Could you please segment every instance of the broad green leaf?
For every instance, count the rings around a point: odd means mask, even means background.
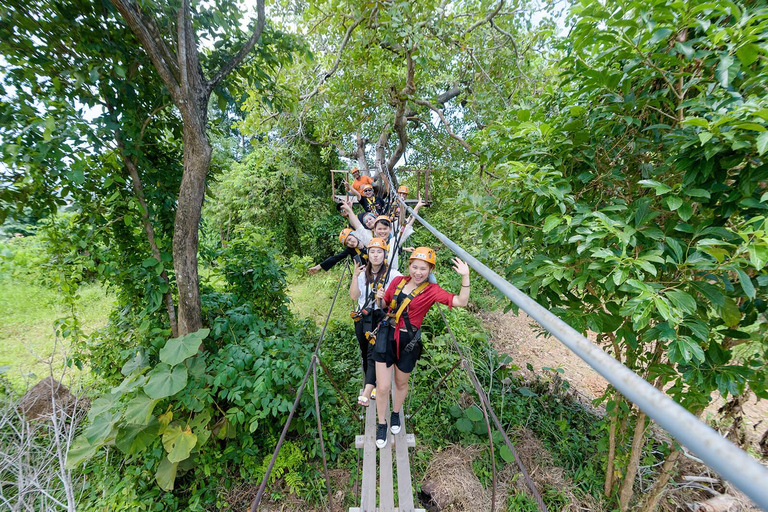
[[[159,425],[156,421],[154,425],[143,425],[127,424],[118,429],[118,432],[115,441],[115,446],[127,455],[133,455],[141,452],[155,440],[158,436]]]
[[[482,411],[476,406],[474,405],[470,407],[465,411],[466,416],[472,421],[483,421],[483,416]]]
[[[701,131],[703,132],[699,132],[698,136],[700,141],[702,145],[707,143],[708,141],[712,139],[713,135],[711,132],[705,131]]]
[[[90,444],[99,445],[108,441],[114,436],[114,427],[121,415],[110,412],[107,412],[96,417],[84,431],[83,434]]]
[[[692,189],[683,189],[683,192],[687,195],[691,197],[700,197],[709,199],[711,196],[709,192],[705,190],[697,188]]]
[[[553,214],[546,218],[543,226],[543,230],[545,233],[550,231],[560,224],[561,220],[561,217]]]
[[[197,436],[193,433],[189,427],[183,430],[177,425],[172,425],[166,429],[162,437],[162,442],[165,449],[168,453],[168,458],[170,462],[179,462],[189,457],[191,451],[197,443]]]
[[[749,66],[754,63],[757,59],[759,54],[759,47],[754,44],[745,44],[736,50],[736,54],[739,59],[745,66]]]
[[[743,270],[739,269],[737,271],[744,293],[750,298],[755,298],[756,291],[752,282],[750,278]]]
[[[668,207],[671,211],[675,211],[683,204],[683,200],[677,196],[669,195],[665,197],[665,201]]]
[[[161,489],[168,491],[173,490],[178,466],[178,462],[173,463],[166,457],[163,458],[159,464],[156,473],[156,480]]]
[[[734,61],[733,57],[726,54],[721,57],[719,63],[716,69],[715,76],[718,81],[722,87],[726,88],[730,85],[731,77],[729,72],[730,68]]]
[[[688,221],[692,217],[693,213],[692,207],[690,203],[684,202],[677,211],[679,216],[684,221]]]
[[[756,140],[758,153],[761,157],[768,149],[768,132],[763,132],[758,136]]]
[[[85,437],[81,435],[73,442],[67,454],[65,467],[68,469],[73,469],[81,463],[91,458],[96,452],[100,446],[89,443]]]
[[[145,393],[141,392],[139,394],[128,402],[124,414],[124,419],[127,423],[141,425],[147,425],[149,421],[154,408],[158,400],[150,398]]]
[[[656,191],[656,195],[662,195],[667,193],[673,190],[669,186],[663,183],[659,182],[655,180],[641,180],[637,182],[643,186],[648,188],[652,188]]]
[[[700,293],[717,307],[724,307],[726,298],[721,289],[712,284],[700,281],[692,281],[691,286]]]
[[[738,306],[734,300],[730,297],[726,297],[724,304],[721,308],[720,314],[722,319],[728,327],[733,327],[737,326],[741,319],[741,313]]]
[[[660,28],[655,30],[649,42],[650,45],[653,45],[659,42],[668,38],[670,34],[672,34],[672,30],[668,28]]]
[[[148,360],[146,356],[143,351],[138,351],[131,359],[124,364],[121,370],[121,373],[126,376],[132,373],[137,370],[141,370],[148,366]]]
[[[465,433],[469,433],[473,430],[474,426],[473,422],[467,418],[463,417],[456,421],[456,426],[459,431]]]
[[[184,366],[171,367],[165,363],[159,363],[148,375],[148,381],[144,387],[144,391],[150,398],[159,399],[174,395],[183,389],[187,382],[187,370]]]
[[[762,245],[753,244],[748,247],[749,258],[751,263],[758,271],[762,270],[764,266],[768,263],[768,246]]]
[[[696,312],[697,306],[695,299],[692,296],[685,292],[680,290],[670,290],[665,293],[674,306],[689,314],[693,314]]]
[[[198,353],[201,342],[210,333],[209,329],[202,329],[194,333],[191,333],[181,337],[169,339],[165,346],[160,350],[159,355],[161,361],[173,366],[181,363],[188,358]]]
[[[514,455],[506,444],[505,444],[500,447],[499,453],[502,459],[506,462],[510,464],[514,462],[515,460]]]
[[[518,390],[523,396],[529,397],[533,397],[538,396],[535,392],[526,387],[519,387]]]
[[[698,117],[690,117],[686,119],[680,124],[686,125],[695,126],[704,128],[709,130],[709,123],[706,119]]]
[[[189,425],[197,436],[197,446],[201,446],[205,444],[210,437],[212,431],[208,428],[211,420],[211,413],[209,409],[205,409],[196,415],[195,415],[193,419],[189,421]]]

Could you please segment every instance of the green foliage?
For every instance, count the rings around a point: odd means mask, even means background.
[[[764,20],[758,12],[740,8],[626,1],[609,11],[597,2],[583,2],[574,9],[575,21],[560,87],[551,89],[530,108],[518,108],[475,138],[484,164],[500,177],[488,184],[491,195],[465,193],[462,210],[473,225],[483,219],[479,236],[493,248],[493,259],[515,283],[582,332],[589,329],[616,343],[615,355],[637,370],[650,371],[650,378],[673,384],[667,392],[692,410],[703,409],[715,388],[723,395],[743,393],[746,387],[764,397],[765,355],[734,361],[731,348],[744,342],[764,344],[766,323],[756,300],[768,291],[764,256],[768,251],[763,184],[768,175],[758,139],[767,126],[764,99],[758,85],[765,63],[752,58],[751,46],[762,40]]]

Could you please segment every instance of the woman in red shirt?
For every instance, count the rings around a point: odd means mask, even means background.
[[[393,434],[398,434],[401,429],[400,412],[408,391],[408,380],[422,352],[420,327],[424,317],[435,302],[443,303],[449,307],[466,307],[469,299],[469,269],[466,263],[457,258],[452,259],[454,270],[462,276],[462,284],[460,293],[455,295],[443,289],[437,284],[428,282],[428,277],[436,265],[435,251],[426,247],[419,247],[414,250],[409,259],[408,276],[394,278],[386,290],[381,290],[376,294],[382,309],[389,308],[388,315],[389,322],[383,322],[379,329],[373,355],[376,366],[378,425],[376,443],[379,448],[384,448],[387,443],[387,422],[385,416],[388,397],[391,387],[391,366],[395,364],[395,397],[390,418],[390,429]]]

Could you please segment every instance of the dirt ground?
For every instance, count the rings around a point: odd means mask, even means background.
[[[532,373],[526,369],[526,364],[530,363],[536,372],[543,367],[564,369],[563,377],[586,398],[593,399],[601,395],[608,385],[607,381],[554,337],[544,337],[538,331],[538,324],[522,311],[517,315],[511,312],[492,311],[480,314],[485,326],[489,331],[493,345],[499,352],[508,354],[524,375]],[[760,453],[759,440],[768,427],[768,400],[759,400],[753,395],[743,407],[744,413],[745,431],[750,447],[756,453]],[[709,420],[715,417],[718,408],[723,405],[723,401],[718,395],[705,412],[705,418]],[[594,342],[595,335],[587,335]]]

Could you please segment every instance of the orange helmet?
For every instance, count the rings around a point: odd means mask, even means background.
[[[403,193],[407,195],[409,192],[408,186],[402,185],[398,187],[397,193]]]
[[[367,246],[368,249],[375,248],[379,248],[385,251],[389,248],[388,247],[387,243],[381,238],[375,237],[370,240],[370,241]]]
[[[374,187],[370,184],[365,184],[362,188],[363,192],[365,192],[368,190],[373,190]]]
[[[345,245],[345,243],[349,235],[354,231],[350,228],[346,228],[341,231],[339,236],[339,240],[342,245]]]
[[[358,173],[360,172],[358,168],[357,167],[353,167],[351,171],[349,172],[352,174]]]
[[[433,266],[437,265],[436,264],[436,255],[434,250],[430,248],[426,247],[417,247],[413,252],[409,258],[409,260],[420,260],[424,261]]]
[[[380,215],[376,217],[376,219],[374,225],[380,221],[385,221],[391,224],[392,222],[391,218],[389,216],[385,215]]]

